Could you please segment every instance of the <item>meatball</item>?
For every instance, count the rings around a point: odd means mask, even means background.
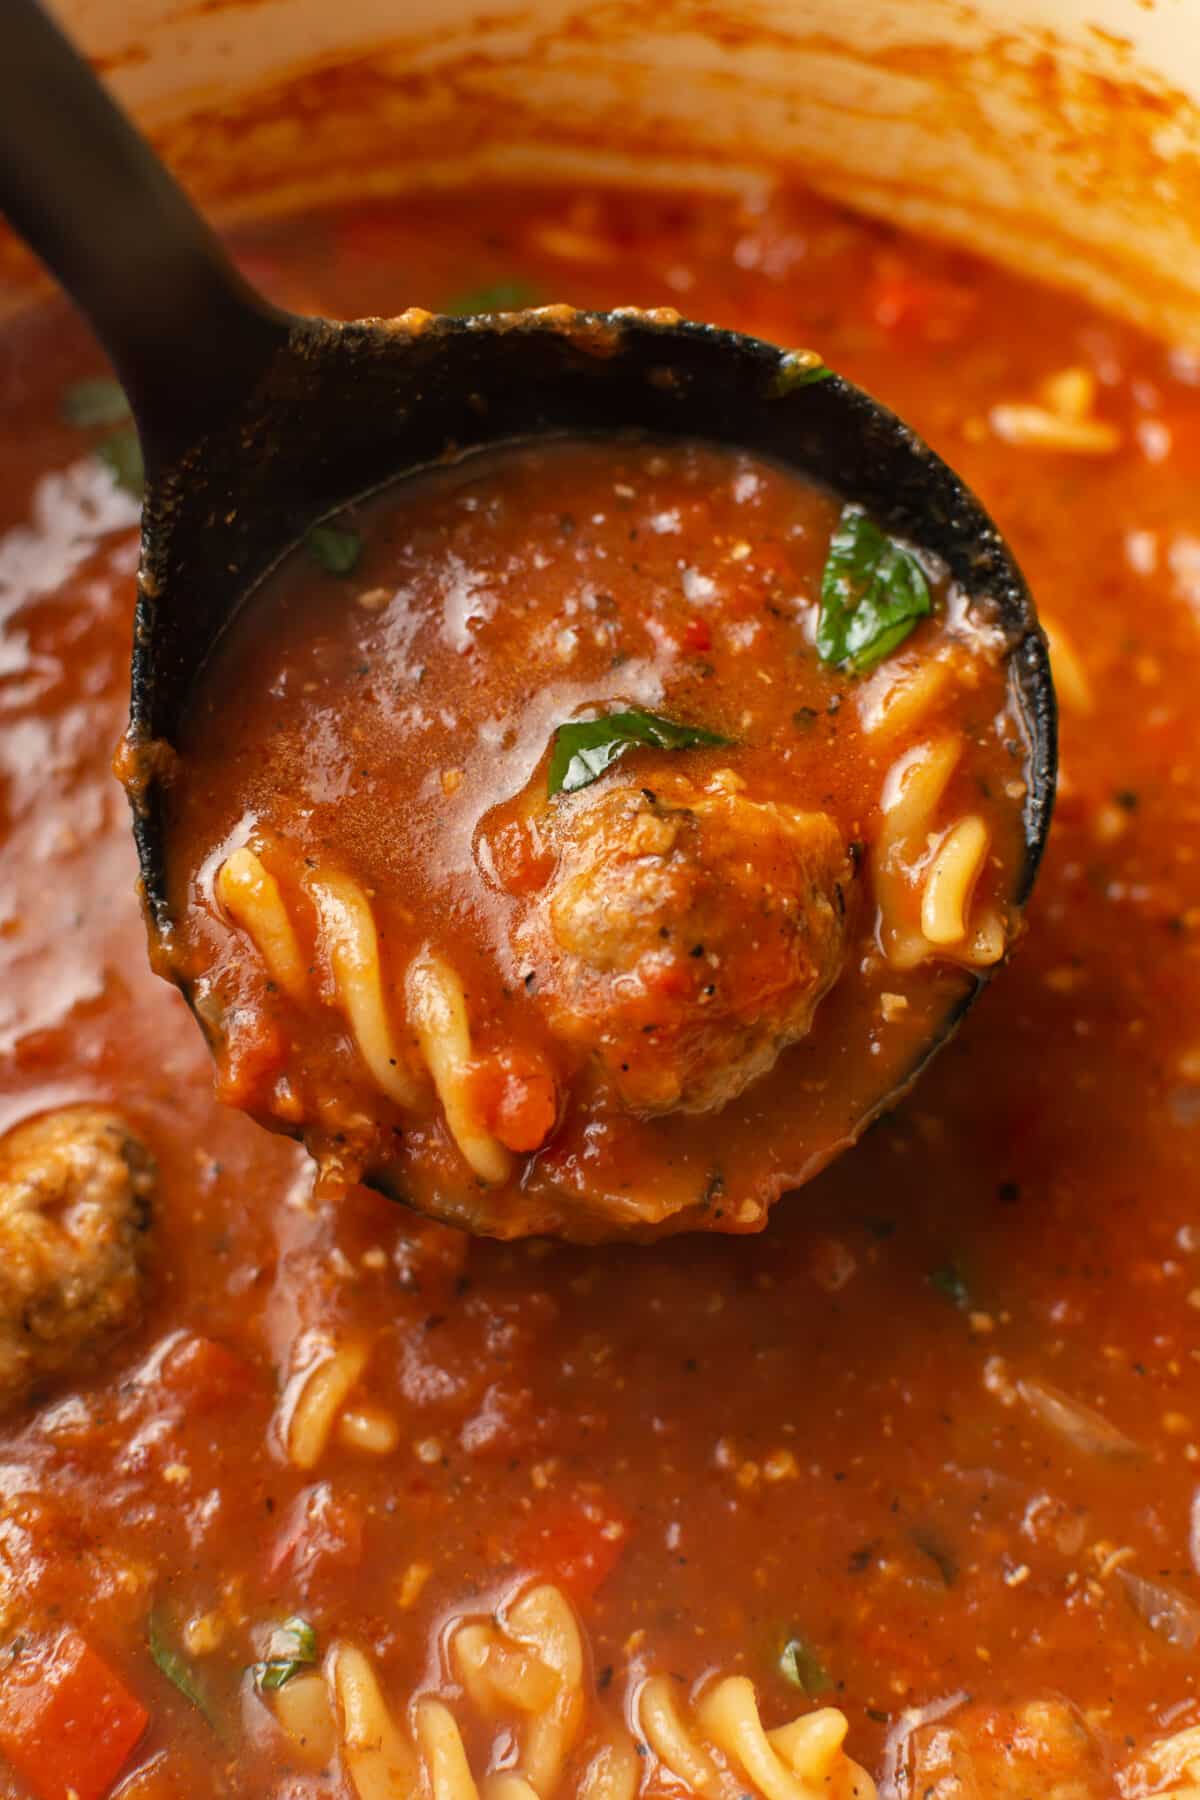
[[[116,1113],[80,1105],[31,1119],[0,1138],[0,1407],[24,1398],[39,1381],[79,1363],[107,1336],[134,1321],[139,1310],[143,1251],[155,1178],[154,1159]]]
[[[968,1706],[941,1723],[921,1727],[910,1740],[911,1768],[907,1790],[928,1800],[1030,1800],[1107,1800],[1113,1791],[1113,1780],[1097,1743],[1075,1710],[1063,1701],[1045,1699],[1010,1707]]]
[[[771,1068],[783,1048],[808,1034],[818,1003],[839,973],[845,954],[855,869],[839,830],[827,815],[745,797],[739,777],[722,770],[701,789],[679,774],[665,774],[652,790],[621,784],[557,803],[551,821],[556,870],[518,932],[517,945],[554,1034],[590,1056],[624,1108],[647,1114],[716,1111]]]

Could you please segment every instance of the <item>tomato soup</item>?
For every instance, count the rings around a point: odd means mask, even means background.
[[[108,763],[125,721],[136,537],[136,445],[95,350],[60,308],[9,321],[0,340],[4,480],[0,485],[0,1242],[0,1790],[19,1800],[258,1800],[600,1796],[1143,1795],[1187,1792],[1200,1751],[1197,1467],[1200,1462],[1200,812],[1198,801],[1200,367],[1076,302],[791,191],[760,199],[530,188],[419,195],[271,223],[238,243],[248,271],[282,303],[344,316],[487,303],[487,290],[589,306],[670,304],[821,355],[909,418],[979,492],[1015,547],[1049,629],[1062,713],[1062,785],[1047,857],[1018,952],[908,1100],[750,1234],[596,1246],[475,1240],[360,1185],[326,1193],[302,1149],[216,1099],[210,1057],[180,996],[148,970],[125,802]],[[497,676],[498,703],[554,674],[562,689],[512,769],[437,716],[422,751],[414,711],[389,715],[420,789],[509,882],[527,866],[517,797],[587,811],[612,785],[705,786],[737,761],[729,746],[632,744],[601,780],[558,802],[545,793],[557,725],[633,708],[744,742],[762,798],[828,814],[848,842],[882,790],[857,700],[888,663],[852,679],[791,647],[797,621],[751,606],[745,668],[794,672],[805,727],[765,680],[750,725],[706,699],[753,556],[700,569],[731,597],[712,620],[682,593],[635,618],[595,609],[538,637],[538,606],[510,626],[531,666]],[[303,627],[310,594],[343,608],[327,664],[307,630],[264,646],[258,676],[315,683],[312,720],[395,626],[406,542],[385,496],[330,529],[362,536],[355,570],[281,569]],[[248,753],[195,828],[217,868],[247,846],[290,896],[284,838],[306,856],[326,825],[286,815],[252,753],[252,726],[283,703],[251,690],[225,748]],[[969,745],[989,779],[1019,779],[986,655]],[[518,994],[525,1088],[485,1115],[516,1140],[546,1045]],[[797,793],[833,726],[861,746],[845,792]],[[521,907],[501,881],[435,950],[463,955]],[[609,624],[657,684],[599,686],[606,646],[557,634]],[[810,607],[841,497],[784,555]],[[754,1185],[769,1150],[734,1098],[725,1179]],[[655,476],[644,445],[621,477],[640,532],[660,479],[678,505],[685,464]],[[428,657],[441,709],[488,706],[440,640]],[[249,1035],[217,1074],[258,1109],[288,1065],[255,1088]],[[892,653],[898,667],[951,618],[931,569],[932,614]],[[731,541],[740,502],[707,475],[697,491]],[[414,911],[448,879],[444,845],[411,875]],[[707,1168],[722,1113],[672,1127]],[[345,794],[324,796],[339,829],[375,791],[349,768]],[[264,834],[226,845],[219,831],[248,800]],[[352,1065],[346,1016],[322,1000],[332,1053]],[[221,945],[197,931],[224,1012]],[[414,869],[407,810],[394,847]],[[347,853],[335,872],[372,884]]]
[[[1005,632],[935,565],[795,474],[745,454],[690,443],[551,440],[470,455],[322,526],[242,613],[202,677],[167,789],[175,920],[163,965],[186,986],[217,1047],[223,1095],[273,1125],[301,1129],[328,1183],[365,1176],[428,1212],[502,1236],[760,1228],[769,1201],[817,1172],[904,1082],[1017,933],[1027,752],[1019,707],[1010,696]]]

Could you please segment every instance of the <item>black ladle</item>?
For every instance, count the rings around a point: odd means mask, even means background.
[[[161,746],[174,743],[199,671],[232,615],[261,580],[318,520],[402,473],[458,451],[537,433],[637,431],[731,443],[779,459],[864,507],[888,530],[938,554],[953,577],[1005,630],[1011,683],[1029,749],[1018,904],[1028,896],[1047,837],[1056,771],[1056,712],[1045,642],[1024,580],[993,522],[955,473],[889,410],[809,357],[664,312],[579,313],[566,307],[462,319],[411,311],[393,319],[339,323],[287,314],[263,300],[238,275],[217,238],[81,58],[33,0],[4,0],[0,15],[0,208],[84,312],[117,369],[138,423],[146,469],[130,724],[134,829],[151,932],[168,941],[173,925],[166,881]],[[911,1081],[983,984],[981,977],[908,1074]]]

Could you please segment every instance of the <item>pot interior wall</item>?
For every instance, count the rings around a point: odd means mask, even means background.
[[[673,0],[649,10],[643,0],[543,0],[480,14],[477,0],[341,0],[88,0],[57,0],[56,10],[160,143],[194,193],[223,218],[355,191],[509,172],[617,174],[729,185],[784,171],[848,201],[1082,291],[1105,306],[1179,341],[1200,341],[1200,0],[1149,10],[1136,0],[1025,0],[970,9],[936,0],[845,6],[841,0]],[[12,289],[30,277],[10,245],[3,266]]]

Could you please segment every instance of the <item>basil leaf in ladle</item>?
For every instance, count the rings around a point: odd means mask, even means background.
[[[898,647],[915,627],[919,619],[932,611],[932,602],[925,576],[914,554],[875,526],[857,506],[844,506],[832,539],[822,578],[816,644],[819,655],[825,661],[860,674],[866,672]]]
[[[676,722],[638,708],[630,708],[587,720],[571,720],[556,729],[548,776],[548,795],[580,791],[599,778],[634,745],[645,745],[668,750],[729,745],[729,739],[704,728]]]
[[[318,1662],[318,1643],[315,1630],[309,1622],[299,1615],[292,1615],[272,1633],[266,1659],[256,1667],[255,1674],[260,1691],[277,1692],[297,1675],[312,1668]]]

